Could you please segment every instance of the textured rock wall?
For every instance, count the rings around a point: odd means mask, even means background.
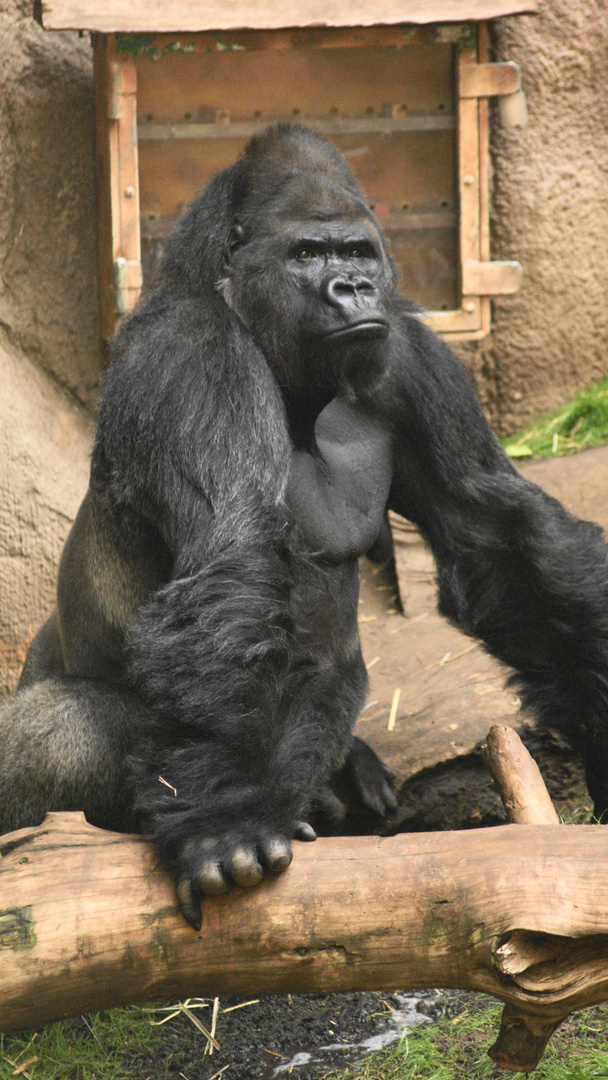
[[[91,419],[29,360],[0,346],[0,548],[0,696],[15,686],[30,639],[54,605],[56,570],[64,540],[87,486],[91,429]]]
[[[98,393],[104,364],[99,329],[96,269],[96,235],[94,133],[91,48],[88,34],[80,39],[77,33],[48,34],[32,19],[32,0],[0,0],[0,315],[0,334],[52,375],[87,406],[93,403]]]
[[[492,131],[493,196],[492,201],[492,258],[517,259],[524,265],[524,283],[518,295],[493,301],[493,329],[489,339],[457,350],[470,368],[491,419],[505,433],[523,424],[529,416],[562,403],[577,388],[608,375],[608,5],[604,0],[540,0],[539,13],[496,20],[492,25],[493,60],[513,60],[521,66],[530,120],[527,128],[502,129],[495,114]]]
[[[103,368],[97,305],[92,72],[89,40],[74,34],[48,35],[32,20],[32,5],[22,0],[0,0],[0,313],[0,694],[14,688],[29,640],[54,605],[56,568],[63,541],[86,488],[91,431],[90,409],[99,391]]]

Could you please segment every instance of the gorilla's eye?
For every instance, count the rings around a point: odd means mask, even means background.
[[[308,260],[314,258],[314,252],[309,248],[304,247],[296,252],[295,258],[300,261]]]

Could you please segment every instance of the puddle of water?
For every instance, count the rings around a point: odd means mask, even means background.
[[[343,1066],[370,1052],[381,1050],[399,1040],[403,1033],[431,1019],[431,1015],[426,1015],[418,1009],[420,1003],[428,999],[430,993],[408,994],[393,992],[390,998],[396,1005],[391,1012],[378,1018],[379,1025],[389,1023],[381,1031],[359,1042],[353,1043],[344,1043],[338,1042],[320,1046],[311,1051],[299,1051],[287,1062],[275,1067],[272,1073],[273,1079],[287,1073],[296,1074],[299,1067],[314,1065],[338,1067]]]

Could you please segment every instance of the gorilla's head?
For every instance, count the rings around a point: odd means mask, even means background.
[[[382,365],[383,347],[390,329],[387,301],[394,289],[395,273],[381,233],[346,162],[332,145],[300,125],[278,125],[250,142],[239,165],[234,212],[227,241],[221,289],[227,303],[239,315],[267,359],[281,386],[288,392],[334,394],[343,382],[375,379]]]
[[[177,279],[182,296],[185,281],[191,294],[207,295],[211,287],[219,292],[228,306],[236,313],[264,354],[285,395],[302,401],[308,397],[328,400],[347,384],[362,387],[375,381],[382,370],[391,326],[390,305],[397,277],[382,234],[347,163],[330,143],[301,125],[278,124],[251,140],[238,162],[214,178],[185,215],[183,222],[166,244],[165,275]]]

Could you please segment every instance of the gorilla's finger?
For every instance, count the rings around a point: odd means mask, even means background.
[[[398,804],[397,799],[392,789],[388,784],[384,783],[382,786],[382,797],[387,808],[392,811],[396,811]]]
[[[292,853],[291,846],[287,840],[279,837],[275,837],[261,845],[262,854],[267,866],[273,873],[278,874],[284,872],[290,864],[292,860]]]
[[[386,806],[383,798],[380,793],[376,788],[362,787],[360,793],[361,802],[366,807],[381,816],[385,816],[386,810]]]
[[[294,839],[307,842],[311,842],[317,839],[317,834],[313,827],[306,821],[300,820],[295,823],[293,835]]]
[[[207,860],[203,865],[197,876],[197,884],[202,893],[208,896],[215,896],[229,891],[229,886],[224,877],[219,862],[212,860]]]
[[[240,847],[235,850],[227,865],[231,876],[236,884],[244,888],[252,887],[258,884],[263,878],[263,870],[257,859],[254,849]]]
[[[195,894],[191,881],[188,879],[182,879],[177,885],[176,892],[181,913],[188,923],[197,931],[201,930],[202,920],[202,913],[200,900]]]
[[[331,789],[327,788],[319,792],[318,801],[318,805],[320,810],[328,819],[332,824],[336,825],[343,821],[346,815],[346,808],[344,804],[335,794]]]
[[[385,777],[387,781],[392,782],[396,781],[396,774],[389,766],[382,762],[382,770]]]

